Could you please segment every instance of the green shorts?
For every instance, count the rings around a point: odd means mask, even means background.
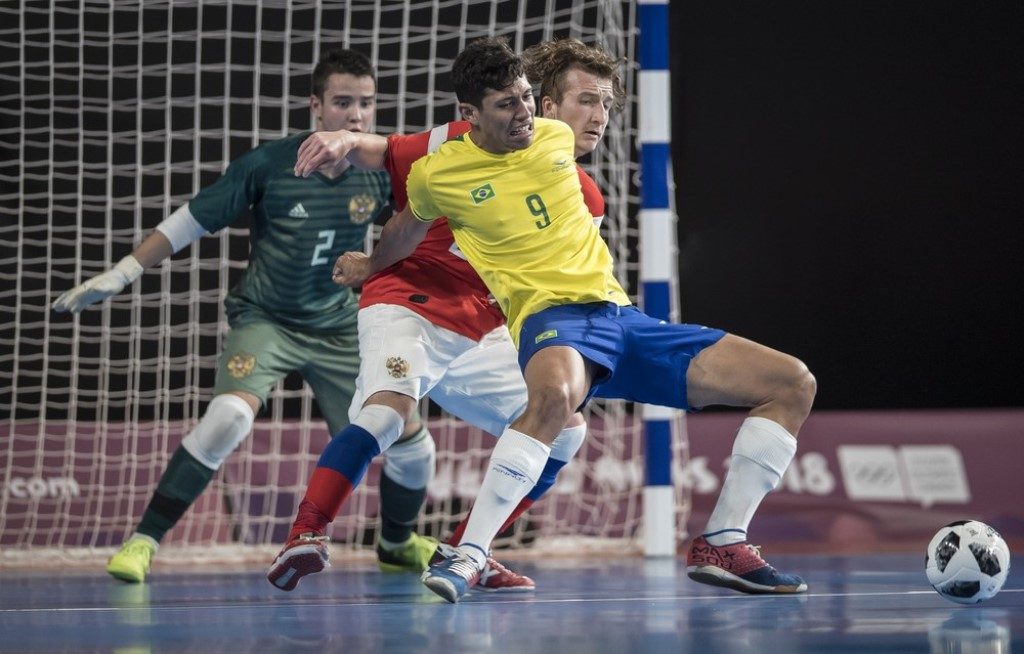
[[[292,371],[297,371],[310,386],[327,423],[330,433],[335,434],[349,424],[348,411],[355,389],[355,380],[359,371],[358,336],[354,329],[351,334],[312,334],[298,331],[267,321],[245,323],[229,331],[219,358],[213,393],[217,395],[229,392],[243,391],[258,397],[263,404],[278,381]]]

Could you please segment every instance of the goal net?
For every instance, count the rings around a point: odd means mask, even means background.
[[[632,3],[597,0],[342,2],[319,0],[208,2],[56,2],[0,6],[0,208],[0,566],[37,561],[40,547],[60,552],[64,561],[104,558],[134,529],[170,456],[209,402],[217,355],[227,328],[223,298],[247,265],[248,229],[244,221],[198,242],[143,275],[129,290],[73,318],[48,308],[59,293],[104,270],[131,250],[163,218],[216,178],[231,160],[263,141],[309,128],[309,74],[322,47],[341,44],[368,53],[378,67],[378,133],[414,132],[455,118],[455,98],[445,86],[450,63],[470,38],[506,34],[517,50],[550,38],[572,36],[626,58],[627,104],[613,117],[603,145],[585,166],[599,182],[609,205],[603,228],[624,281],[635,298],[637,289],[635,8]],[[209,488],[165,540],[160,559],[226,547],[228,557],[280,547],[316,460],[329,438],[308,387],[293,375],[277,385],[252,433],[224,465]],[[554,487],[497,545],[521,550],[593,547],[637,548],[642,527],[643,448],[640,412],[621,402],[596,402],[589,410],[589,439]],[[466,515],[494,438],[424,406],[438,449],[437,473],[417,530],[440,537]],[[376,537],[379,466],[376,462],[330,531],[336,548],[365,553]],[[675,430],[676,480],[687,455],[685,433]],[[688,505],[683,487],[676,483],[680,537]]]

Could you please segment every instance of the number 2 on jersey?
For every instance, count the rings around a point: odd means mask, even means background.
[[[329,252],[333,245],[335,238],[335,230],[323,230],[318,233],[318,239],[322,242],[318,242],[314,250],[310,266],[324,265],[328,263],[328,258],[320,253]]]
[[[551,221],[545,205],[540,195],[536,194],[530,194],[525,200],[530,212],[535,216],[544,218],[541,220],[537,220],[535,223],[538,229],[543,229],[550,225]]]

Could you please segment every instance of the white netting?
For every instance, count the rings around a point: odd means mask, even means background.
[[[309,74],[323,45],[346,45],[369,53],[378,67],[379,105],[377,132],[416,131],[453,118],[455,102],[445,82],[451,61],[471,37],[507,33],[517,50],[552,37],[575,36],[633,60],[635,7],[627,1],[387,2],[270,1],[208,2],[56,2],[0,4],[0,209],[0,536],[0,564],[20,561],[30,548],[51,547],[68,552],[67,558],[104,554],[132,531],[170,454],[205,409],[226,324],[222,298],[245,266],[249,232],[243,224],[202,240],[144,275],[131,290],[75,319],[49,311],[49,304],[62,291],[104,269],[131,250],[159,221],[219,175],[229,161],[260,142],[309,127]],[[211,487],[166,539],[163,556],[185,545],[281,543],[327,433],[308,389],[291,376],[276,389],[252,435],[227,462]],[[548,497],[534,508],[507,545],[558,544],[562,535],[637,542],[643,472],[640,418],[619,402],[594,406],[588,442]],[[604,190],[609,209],[604,228],[624,280],[635,293],[637,275],[635,210],[636,69],[630,64],[625,81],[630,101],[613,119],[604,144],[588,167]],[[444,416],[430,423],[439,447],[438,475],[419,529],[436,535],[464,516],[492,440]],[[333,528],[333,537],[358,550],[371,541],[376,523],[376,464]],[[676,435],[676,462],[685,458],[685,438]],[[680,490],[679,512],[688,509]]]

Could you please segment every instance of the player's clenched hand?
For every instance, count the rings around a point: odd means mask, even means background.
[[[60,312],[66,311],[76,314],[91,304],[105,299],[120,292],[142,274],[143,268],[132,255],[128,255],[116,264],[112,269],[94,277],[79,285],[65,292],[56,299],[52,305],[54,310]]]
[[[328,171],[343,162],[355,143],[348,130],[339,130],[334,132],[316,132],[312,134],[300,145],[294,170],[295,176],[307,177],[315,171],[320,170]]]
[[[332,278],[335,283],[349,287],[360,287],[370,275],[370,258],[363,252],[345,252],[336,260],[333,271]]]

